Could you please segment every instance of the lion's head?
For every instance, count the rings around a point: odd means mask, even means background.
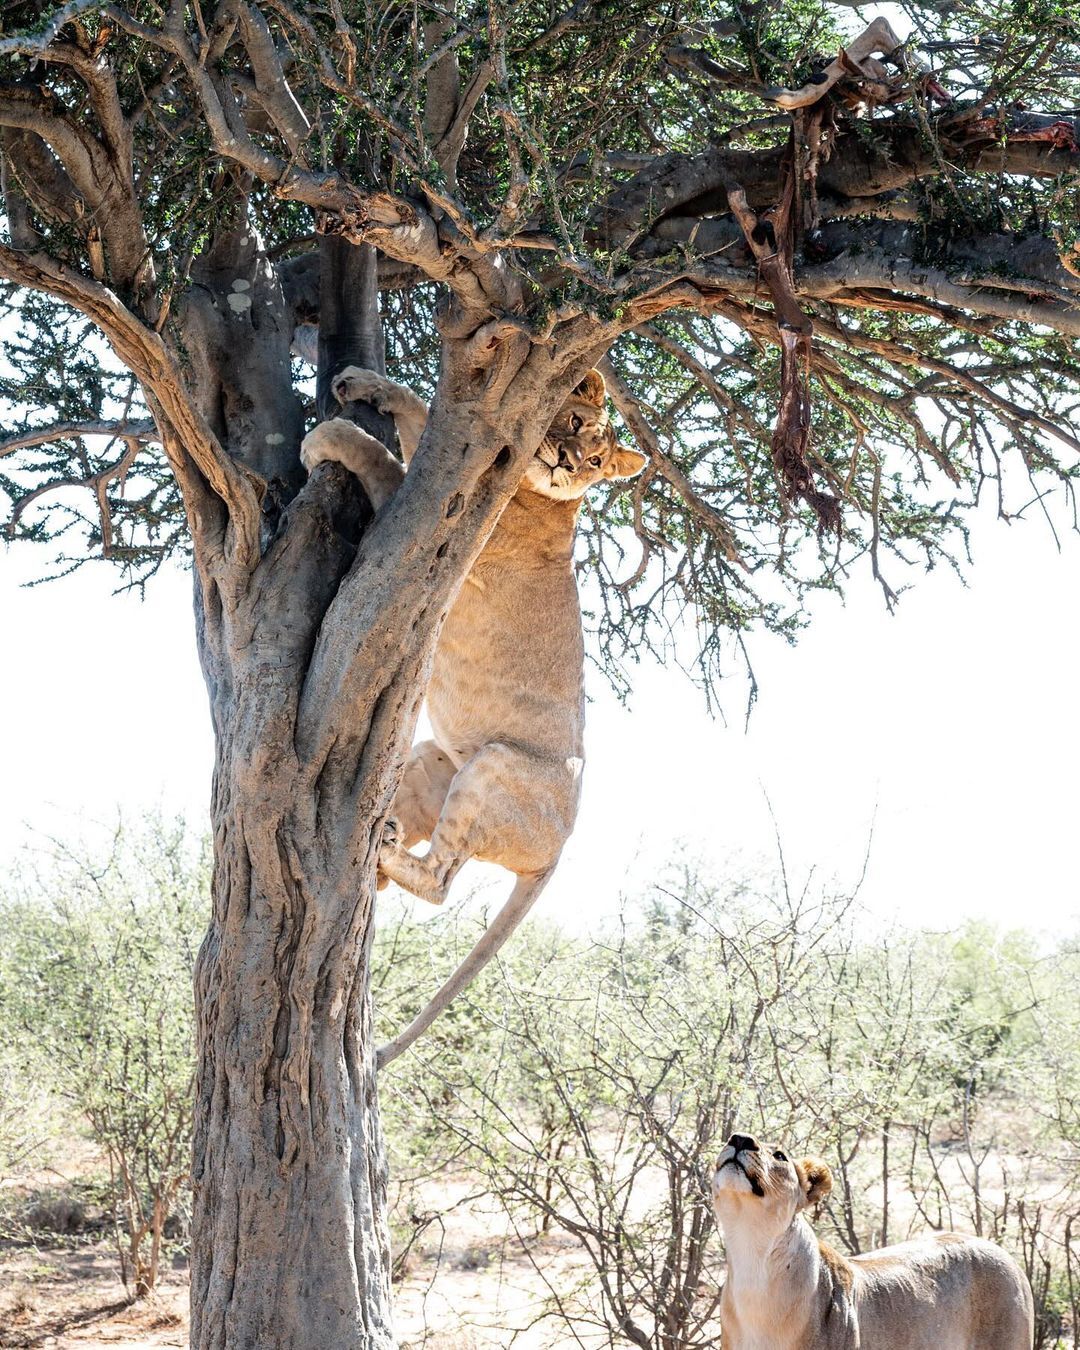
[[[605,409],[606,385],[599,371],[591,370],[575,389],[553,421],[524,477],[523,486],[537,493],[558,500],[572,500],[582,497],[589,487],[603,479],[624,479],[636,476],[647,464],[646,456],[619,445]]]
[[[733,1134],[718,1158],[713,1180],[713,1201],[717,1216],[726,1231],[739,1224],[749,1224],[764,1232],[780,1233],[789,1227],[797,1214],[815,1205],[829,1194],[832,1184],[831,1172],[824,1162],[810,1157],[796,1162],[782,1148],[758,1143],[752,1136]]]

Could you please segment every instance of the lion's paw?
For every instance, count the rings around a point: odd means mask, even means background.
[[[404,835],[400,822],[394,818],[388,818],[383,824],[382,841],[383,846],[401,847]]]
[[[317,426],[305,436],[301,443],[300,450],[301,461],[306,471],[310,474],[318,464],[333,458],[331,451],[333,436],[327,431],[325,423]]]
[[[353,400],[368,403],[384,414],[391,414],[395,401],[395,387],[392,382],[374,371],[353,366],[349,366],[340,372],[333,384],[334,393],[339,402],[343,404]]]

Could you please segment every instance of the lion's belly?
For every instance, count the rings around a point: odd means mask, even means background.
[[[483,745],[496,741],[510,743],[544,758],[563,760],[582,756],[583,700],[582,684],[584,653],[577,591],[570,568],[550,571],[535,567],[485,566],[482,554],[447,617],[437,647],[427,698],[434,738],[459,767]]]

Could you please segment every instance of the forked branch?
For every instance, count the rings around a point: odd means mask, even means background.
[[[196,548],[208,547],[226,563],[250,570],[259,558],[260,499],[263,487],[253,474],[228,455],[187,394],[181,371],[159,335],[145,325],[104,285],[81,275],[41,253],[25,253],[0,243],[0,276],[16,284],[47,292],[86,315],[101,329],[120,361],[138,378],[152,411],[184,499]],[[218,505],[224,505],[228,514],[228,531],[218,529]],[[164,423],[175,432],[167,440]]]

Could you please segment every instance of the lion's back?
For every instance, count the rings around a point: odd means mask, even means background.
[[[1033,1342],[1033,1303],[1029,1283],[1018,1264],[1001,1248],[983,1239],[945,1232],[852,1258],[862,1350],[974,1350],[1031,1350]]]

